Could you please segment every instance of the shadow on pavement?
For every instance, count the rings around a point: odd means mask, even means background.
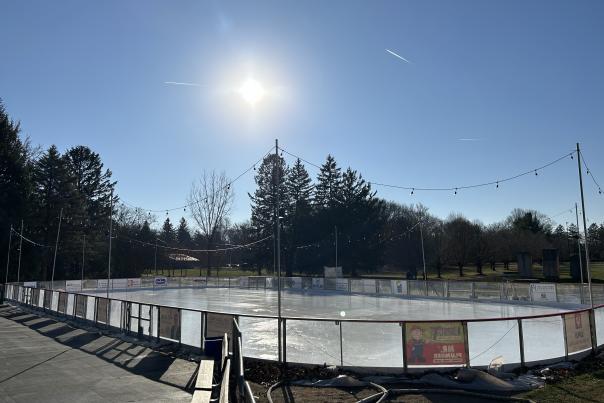
[[[72,349],[76,349],[93,355],[126,370],[132,374],[142,376],[150,380],[178,388],[188,392],[194,389],[196,370],[191,376],[187,376],[185,372],[191,372],[190,368],[180,364],[184,361],[176,362],[176,358],[149,348],[110,336],[106,336],[96,331],[91,331],[72,326],[66,323],[36,315],[8,305],[0,306],[0,316],[27,327],[46,337],[51,338],[57,342]]]

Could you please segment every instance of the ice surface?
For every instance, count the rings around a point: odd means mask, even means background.
[[[282,316],[299,318],[286,320],[286,334],[287,360],[291,362],[381,367],[403,367],[402,331],[398,323],[377,323],[335,322],[344,319],[357,319],[391,321],[508,318],[564,312],[578,307],[569,305],[543,306],[517,303],[466,301],[354,294],[311,290],[287,290],[282,293]],[[257,290],[233,288],[169,288],[165,289],[133,289],[111,292],[110,297],[129,301],[206,311],[221,312],[239,315],[256,315],[277,316],[277,292],[273,290]],[[469,354],[472,366],[487,365],[493,358],[502,355],[506,363],[518,363],[520,359],[517,320],[468,323]],[[560,316],[523,321],[526,360],[535,361],[564,356],[564,339]],[[242,317],[240,321],[245,356],[267,359],[277,359],[277,320],[273,318]],[[187,344],[199,346],[200,319],[197,313],[182,311],[182,340]],[[105,291],[87,291],[92,295],[104,295]],[[313,321],[312,318],[328,318],[330,321]],[[598,327],[604,322],[597,314]],[[340,345],[340,325],[342,341]]]

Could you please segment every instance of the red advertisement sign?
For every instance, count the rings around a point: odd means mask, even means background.
[[[465,342],[464,329],[461,322],[436,322],[434,323],[409,323],[405,324],[406,343],[405,354],[407,365],[411,366],[418,365],[432,365],[437,366],[460,365],[466,364],[467,360],[465,349]]]

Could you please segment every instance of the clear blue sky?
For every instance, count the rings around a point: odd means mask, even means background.
[[[153,210],[182,205],[193,179],[204,169],[220,169],[233,178],[263,154],[278,137],[285,148],[319,164],[331,152],[342,167],[352,166],[372,181],[411,186],[457,186],[496,179],[534,168],[572,150],[578,140],[595,176],[604,183],[604,1],[473,1],[469,2],[383,1],[242,2],[204,1],[2,1],[0,32],[3,45],[0,66],[0,93],[10,114],[22,122],[23,132],[45,147],[54,143],[62,150],[82,143],[98,151],[119,182],[119,194],[124,200]],[[422,202],[440,217],[456,211],[488,223],[504,218],[513,207],[534,208],[551,215],[570,207],[579,199],[576,160],[568,160],[546,170],[498,188],[429,194],[377,188],[379,196],[405,203]],[[268,95],[253,110],[231,93],[250,75],[267,87]],[[248,193],[255,188],[250,174],[235,184],[236,199],[232,219],[236,222],[250,217]],[[588,219],[600,222],[604,219],[604,197],[586,180]],[[410,64],[386,52],[387,48],[410,60]],[[199,86],[170,85],[167,81],[194,83]],[[562,214],[556,219],[563,223],[574,216]]]

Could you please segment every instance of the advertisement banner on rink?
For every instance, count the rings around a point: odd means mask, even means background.
[[[24,287],[28,287],[35,288],[37,287],[37,282],[35,281],[31,281],[29,282],[24,282],[23,285]]]
[[[286,284],[288,288],[295,289],[301,289],[302,287],[302,278],[300,277],[292,277],[286,279]]]
[[[376,281],[373,279],[363,279],[362,281],[363,293],[376,293],[377,289],[376,288]]]
[[[589,312],[571,313],[564,315],[564,323],[565,329],[567,350],[569,354],[591,349],[592,345],[589,320]]]
[[[97,322],[106,323],[104,324],[108,323],[108,318],[109,310],[108,312],[109,304],[109,300],[105,298],[97,298],[96,304],[96,318]]]
[[[404,280],[391,280],[392,284],[392,293],[395,294],[406,295],[408,294],[407,287],[407,282]]]
[[[248,288],[249,284],[249,282],[248,277],[240,277],[239,282],[239,286],[242,288]]]
[[[322,278],[312,278],[312,288],[315,289],[323,289],[324,287],[324,279]]]
[[[82,284],[81,280],[67,280],[66,283],[66,288],[65,286],[66,291],[71,292],[77,291],[81,291],[82,287],[81,288]]]
[[[180,313],[177,308],[159,307],[159,336],[161,337],[168,338],[174,340],[180,340]]]
[[[101,279],[97,280],[97,288],[101,289],[105,289],[108,288],[108,280],[106,279]]]
[[[349,283],[348,279],[344,278],[337,278],[335,287],[337,291],[349,291]]]
[[[112,288],[117,289],[122,289],[127,288],[128,283],[128,279],[112,279]]]
[[[465,344],[464,330],[462,322],[431,322],[429,323],[405,323],[405,330],[406,343],[405,354],[406,360],[408,366],[420,365],[453,366],[466,364],[467,360],[464,342]]]
[[[127,280],[127,288],[140,288],[142,284],[141,279],[139,278],[130,278],[128,279]]]
[[[531,300],[537,302],[556,302],[557,300],[556,285],[552,283],[531,283],[530,286]]]
[[[159,276],[154,278],[154,287],[167,287],[168,285],[168,280],[166,277],[162,276]]]

